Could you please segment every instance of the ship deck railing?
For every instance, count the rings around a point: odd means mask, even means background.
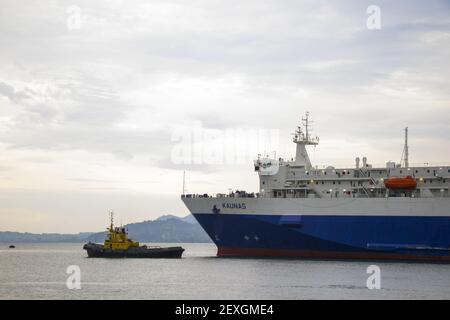
[[[184,198],[259,198],[262,196],[258,193],[243,193],[223,194],[219,193],[214,195],[206,194],[182,194],[181,197]]]

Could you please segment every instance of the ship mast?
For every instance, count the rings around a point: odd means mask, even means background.
[[[306,150],[306,145],[318,145],[319,141],[319,137],[311,137],[310,134],[311,130],[309,125],[312,123],[309,119],[309,112],[306,112],[305,116],[300,120],[303,125],[304,129],[300,126],[298,126],[294,133],[293,142],[297,144],[296,150],[295,165],[309,169],[312,167],[308,154]]]
[[[409,154],[408,137],[408,127],[406,127],[405,130],[405,136],[404,147],[401,162],[400,162],[401,164],[404,160],[404,167],[407,168],[409,167]]]
[[[406,127],[405,130],[405,162],[405,167],[408,168],[409,166],[409,155],[408,138],[408,127]]]

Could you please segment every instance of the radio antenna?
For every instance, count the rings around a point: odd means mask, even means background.
[[[183,181],[182,190],[182,194],[185,195],[185,189],[186,191],[185,186],[185,170],[183,170]]]

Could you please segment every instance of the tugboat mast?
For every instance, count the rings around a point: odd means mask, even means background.
[[[110,212],[110,231],[112,231],[114,226],[113,221],[113,216],[114,214],[112,210]]]

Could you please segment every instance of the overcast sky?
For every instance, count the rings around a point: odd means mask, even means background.
[[[314,165],[353,165],[355,156],[367,156],[370,163],[384,165],[388,160],[399,161],[402,153],[404,126],[410,127],[410,163],[450,163],[450,1],[241,1],[43,1],[1,0],[0,10],[0,230],[43,232],[97,231],[106,227],[108,210],[114,209],[123,223],[153,219],[162,214],[187,215],[188,211],[179,199],[182,188],[182,170],[186,169],[186,188],[188,192],[227,192],[229,188],[257,191],[257,176],[253,171],[251,159],[260,153],[292,158],[295,150],[291,134],[304,112],[309,111],[314,121],[313,129],[322,142],[309,153]],[[195,164],[181,164],[175,151],[189,143],[182,136],[196,131],[214,136],[207,142],[191,137],[191,143],[218,147],[224,153],[234,152],[245,157],[216,163],[200,157]],[[374,3],[381,9],[381,29],[368,29],[366,8]]]

